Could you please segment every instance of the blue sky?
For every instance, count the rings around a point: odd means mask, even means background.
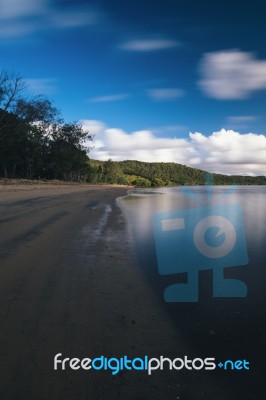
[[[95,136],[92,154],[95,158],[105,159],[110,157],[116,160],[130,158],[151,161],[173,161],[217,172],[255,174],[266,174],[266,128],[266,77],[265,16],[266,8],[261,0],[216,2],[210,1],[149,0],[121,1],[100,0],[96,1],[48,0],[0,0],[0,68],[19,73],[28,82],[31,93],[42,93],[48,96],[61,111],[66,121],[81,121]]]

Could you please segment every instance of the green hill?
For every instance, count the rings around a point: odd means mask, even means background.
[[[106,161],[90,160],[88,164],[89,170],[89,181],[95,183],[114,183],[141,186],[164,186],[187,185],[204,185],[206,180],[206,171],[175,163],[154,163],[142,162],[133,160],[129,160],[116,162],[111,160]],[[212,174],[213,185],[228,185],[232,184],[245,185],[266,185],[266,176],[258,176],[254,177],[246,176],[230,176],[219,174]]]

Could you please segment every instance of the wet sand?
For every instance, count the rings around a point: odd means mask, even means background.
[[[162,300],[156,296],[149,283],[144,277],[135,254],[133,239],[115,199],[126,194],[127,189],[122,187],[89,185],[25,185],[0,186],[0,294],[1,298],[0,307],[1,326],[0,337],[1,372],[0,397],[6,400],[18,400],[131,399],[142,400],[146,399],[223,400],[237,399],[234,393],[216,379],[212,373],[180,371],[156,371],[149,377],[145,371],[123,371],[114,376],[108,371],[53,371],[54,356],[59,352],[65,357],[91,358],[103,355],[107,357],[138,357],[149,356],[182,357],[191,351],[187,339],[177,328],[163,306]]]

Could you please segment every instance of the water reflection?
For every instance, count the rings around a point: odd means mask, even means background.
[[[192,187],[184,192],[182,188],[136,189],[121,201],[122,208],[135,238],[136,250],[144,278],[148,281],[172,319],[178,331],[185,335],[190,345],[198,353],[202,351],[202,355],[211,354],[219,358],[247,358],[254,366],[255,372],[250,372],[248,376],[242,374],[232,378],[232,384],[236,384],[236,392],[240,391],[237,385],[243,386],[243,397],[247,389],[252,393],[253,388],[264,384],[264,377],[263,373],[265,354],[266,320],[265,316],[266,302],[266,200],[266,186],[242,186],[234,188],[222,186],[213,188],[211,192],[209,187]],[[187,302],[165,303],[163,297],[165,288],[170,285],[187,283],[188,278],[186,272],[166,275],[159,275],[152,220],[154,213],[184,210],[194,208],[195,212],[202,207],[221,205],[239,204],[243,211],[245,230],[249,260],[247,266],[237,266],[225,268],[223,278],[242,281],[247,285],[247,298],[213,298],[213,273],[211,269],[198,272],[199,301],[192,303]],[[227,375],[226,384],[231,379]],[[187,245],[186,252],[191,249]]]
[[[245,230],[249,256],[250,261],[245,271],[242,270],[243,278],[250,280],[250,289],[249,294],[254,299],[258,299],[264,297],[264,290],[262,286],[263,277],[265,277],[265,271],[264,264],[266,256],[266,187],[262,186],[242,186],[235,188],[220,186],[222,187],[192,187],[188,189],[178,188],[174,188],[144,189],[134,189],[130,194],[122,200],[122,207],[128,219],[135,236],[137,249],[138,254],[146,260],[142,264],[144,269],[154,269],[154,265],[157,266],[152,219],[155,213],[162,212],[171,212],[188,209],[194,209],[193,218],[197,218],[197,209],[199,219],[201,214],[200,207],[205,207],[221,205],[239,204],[243,211]],[[232,219],[234,215],[230,215],[230,206],[228,217]],[[232,273],[228,270],[229,275]]]

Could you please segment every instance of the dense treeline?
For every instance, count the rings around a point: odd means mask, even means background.
[[[163,186],[186,185],[204,185],[206,182],[206,172],[201,170],[174,163],[152,163],[127,160],[128,161],[115,162],[111,160],[105,161],[89,160],[90,170],[90,181],[96,183],[115,183],[140,186]],[[228,185],[232,184],[247,185],[266,185],[266,176],[251,177],[247,176],[227,176],[219,174],[212,174],[212,179],[211,183],[217,185]]]
[[[46,97],[38,96],[30,99],[25,96],[27,85],[20,76],[3,71],[0,74],[0,176],[7,178],[39,178],[87,181],[89,172],[87,152],[83,141],[92,139],[91,135],[83,130],[81,125],[77,123],[65,123],[61,117],[59,112]]]

